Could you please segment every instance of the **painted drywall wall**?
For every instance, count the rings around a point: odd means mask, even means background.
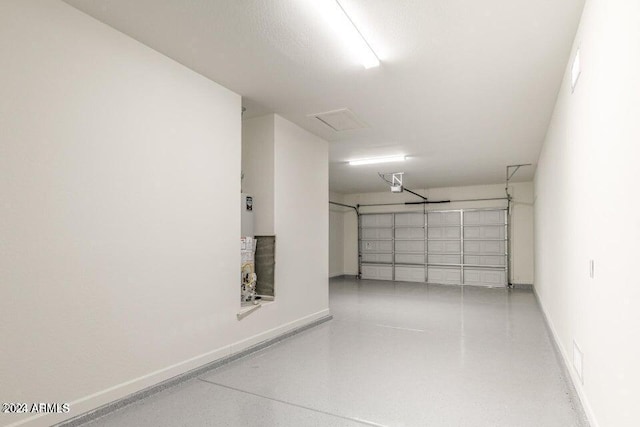
[[[274,214],[276,237],[276,250],[275,291],[276,301],[301,316],[305,315],[310,307],[312,312],[328,312],[328,304],[328,143],[294,124],[275,114],[275,200]]]
[[[242,191],[253,196],[254,231],[255,235],[275,235],[274,228],[274,114],[242,120],[242,171],[243,175],[242,186]]]
[[[255,196],[256,235],[267,234],[276,234],[276,256],[283,254],[282,248],[286,248],[290,244],[297,249],[281,265],[276,261],[276,277],[281,271],[283,266],[296,267],[306,263],[315,264],[308,269],[314,270],[317,263],[321,268],[325,278],[327,274],[329,236],[328,221],[328,213],[323,219],[314,214],[303,213],[309,208],[323,200],[325,211],[328,204],[328,197],[319,197],[318,191],[328,191],[328,171],[323,170],[328,166],[328,143],[275,114],[267,115],[243,120],[243,158],[242,162],[244,174],[243,190]],[[294,238],[285,233],[296,227],[308,227],[307,231]],[[286,284],[280,276],[276,278],[276,295]],[[308,189],[299,185],[308,183]],[[313,246],[303,249],[312,242]],[[280,235],[279,231],[284,231],[285,235]]]
[[[336,277],[344,274],[344,215],[347,209],[333,205],[328,205],[329,213],[329,273],[330,277]],[[340,193],[329,192],[329,200],[340,203],[343,203],[343,197]]]
[[[571,368],[572,377],[593,427],[613,427],[638,426],[640,416],[638,385],[640,381],[640,349],[637,338],[640,327],[640,287],[635,266],[639,252],[637,244],[640,240],[639,202],[636,196],[640,175],[637,163],[640,156],[640,35],[640,2],[621,0],[589,0],[586,4],[541,155],[535,179],[535,257],[536,291],[567,364],[572,366],[574,340],[584,354],[583,383]],[[571,65],[579,47],[582,70],[574,93],[571,87]],[[594,278],[590,278],[589,260],[595,260]]]
[[[276,185],[295,183],[277,195],[276,228],[280,238],[277,300],[239,322],[235,316],[240,308],[238,283],[240,216],[241,129],[239,96],[57,0],[7,0],[0,2],[0,325],[0,400],[18,402],[70,402],[71,412],[61,415],[0,415],[0,425],[23,423],[30,426],[51,425],[301,325],[327,314],[327,144],[280,122],[282,138],[278,145]],[[319,264],[307,269],[310,258]]]
[[[532,284],[534,279],[533,274],[533,184],[529,182],[510,184],[510,192],[513,198],[511,221],[511,242],[512,246],[511,257],[511,282],[518,284]],[[486,198],[500,198],[505,197],[505,191],[504,184],[491,185],[422,189],[411,189],[433,200],[446,200]],[[357,220],[355,216],[346,214],[344,218],[344,268],[345,274],[357,274]],[[407,193],[395,194],[388,191],[377,193],[367,193],[344,195],[344,201],[350,205],[375,203],[392,203],[419,200],[416,196]],[[497,200],[495,201],[469,202],[462,202],[439,205],[428,205],[427,210],[469,208],[506,207],[506,201]],[[384,206],[380,207],[362,207],[362,213],[416,211],[422,211],[422,206],[405,207],[401,206]],[[371,179],[379,179],[375,176]]]

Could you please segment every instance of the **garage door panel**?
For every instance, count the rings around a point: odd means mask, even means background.
[[[477,265],[498,266],[502,266],[506,265],[506,257],[503,255],[464,255],[464,264]]]
[[[424,252],[424,248],[425,244],[424,240],[417,240],[413,241],[407,240],[408,241],[403,241],[395,240],[395,248],[396,252]]]
[[[425,271],[423,267],[415,267],[399,266],[395,266],[395,281],[421,282],[425,282]]]
[[[432,266],[427,269],[428,281],[429,283],[440,284],[460,284],[461,275],[460,268],[448,267],[436,267]]]
[[[391,253],[387,254],[367,253],[362,253],[362,262],[364,263],[368,262],[373,263],[386,263],[391,264],[392,262],[392,257],[393,257]]]
[[[393,239],[393,232],[392,228],[363,228],[361,231],[361,239],[365,240],[368,239]]]
[[[505,254],[505,241],[468,241],[468,240],[464,242],[464,252],[468,254],[495,255]]]
[[[506,282],[506,273],[504,269],[492,269],[470,268],[464,268],[464,276],[465,284],[483,286],[504,286]]]
[[[391,241],[362,240],[361,244],[361,248],[362,252],[392,252],[393,248],[393,242]]]
[[[361,218],[361,223],[362,227],[387,227],[391,228],[393,225],[393,214],[375,214],[373,215],[363,215],[359,218]]]
[[[464,211],[464,224],[467,225],[476,224],[480,225],[499,224],[506,224],[506,210],[481,210],[479,211]]]
[[[395,227],[417,226],[419,227],[424,226],[424,213],[400,213],[395,215]]]
[[[461,255],[446,255],[428,254],[428,264],[461,264]]]
[[[461,231],[460,226],[455,226],[451,227],[428,227],[428,239],[460,239]]]
[[[428,249],[429,253],[461,253],[461,241],[428,241]]]
[[[464,229],[464,239],[505,239],[505,226],[503,225],[501,226],[466,226]]]
[[[385,266],[371,265],[363,264],[361,270],[363,279],[384,280],[392,280],[393,275],[392,266]]]
[[[424,264],[425,258],[424,254],[411,254],[395,253],[395,262],[402,264]]]
[[[454,212],[429,212],[427,215],[427,223],[429,226],[444,225],[460,225],[460,212],[452,211]]]
[[[424,239],[424,228],[396,228],[395,233],[395,239]]]

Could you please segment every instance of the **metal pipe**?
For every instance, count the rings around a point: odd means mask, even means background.
[[[511,226],[512,196],[509,192],[509,184],[511,180],[521,167],[532,166],[532,164],[515,164],[515,165],[506,165],[505,184],[505,191],[507,198],[507,206],[505,230],[506,236],[506,261],[507,265],[506,270],[506,280],[508,288],[513,288],[510,277],[511,273]]]
[[[464,249],[465,245],[464,236],[465,232],[464,225],[464,220],[465,212],[461,208],[460,213],[460,259],[461,263],[460,268],[460,275],[461,285],[465,285],[465,277],[464,273],[465,269],[465,264]]]
[[[521,167],[532,166],[532,164],[517,164],[513,165],[506,165],[505,184],[505,192],[508,199],[508,207],[509,213],[511,208],[511,201],[512,197],[508,189],[509,183],[511,179],[518,171]],[[513,172],[509,173],[512,168]]]
[[[330,201],[329,202],[329,203],[335,205],[353,209],[357,212],[355,213],[359,213],[358,208],[355,206],[353,206],[341,203]]]
[[[358,204],[358,207],[385,206],[392,206],[392,205],[396,206],[400,205],[427,204],[449,203],[460,202],[467,202],[486,201],[505,200],[509,199],[506,197],[502,197],[500,198],[489,198],[467,199],[450,200],[434,201],[408,202],[396,203],[388,203],[366,204]]]
[[[505,238],[506,266],[505,270],[506,282],[506,287],[509,289],[513,288],[511,280],[511,256],[512,258],[511,249],[511,217],[512,201],[510,194],[507,203],[507,209],[505,213]],[[508,190],[508,184],[507,186],[507,192]]]
[[[452,201],[448,200],[437,201],[433,201],[423,200],[425,201],[415,202],[405,202],[404,205],[419,205],[434,204],[449,203]]]
[[[409,193],[419,197],[424,201],[427,201],[427,198],[405,187],[403,187],[403,190]]]

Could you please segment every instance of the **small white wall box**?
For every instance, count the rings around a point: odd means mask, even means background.
[[[254,237],[254,226],[253,203],[253,196],[243,193],[241,195],[241,236],[246,237]]]

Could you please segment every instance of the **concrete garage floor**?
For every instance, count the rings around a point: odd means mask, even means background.
[[[395,426],[452,426],[565,427],[586,425],[565,383],[539,308],[531,291],[477,288],[345,279],[333,279],[330,283],[330,307],[335,319],[273,346],[131,405],[88,424],[94,426],[350,426],[374,425]]]

